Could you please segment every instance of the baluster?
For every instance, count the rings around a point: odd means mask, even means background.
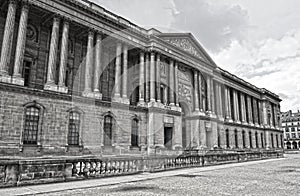
[[[78,170],[77,169],[76,167],[77,163],[75,162],[73,163],[72,164],[72,176],[77,175]]]
[[[95,174],[101,173],[101,167],[100,169],[101,165],[100,167],[101,163],[97,161],[96,163],[95,170]]]

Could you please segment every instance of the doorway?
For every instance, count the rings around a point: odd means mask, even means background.
[[[166,148],[171,150],[172,148],[173,131],[173,127],[164,127],[164,145]]]

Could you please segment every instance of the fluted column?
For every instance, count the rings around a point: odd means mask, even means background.
[[[251,125],[255,124],[253,122],[252,105],[251,102],[251,97],[249,96],[247,96],[247,100],[248,114],[248,123]]]
[[[116,48],[116,52],[115,69],[115,89],[114,98],[119,98],[120,96],[120,86],[121,82],[120,84],[121,68],[121,56],[122,44],[118,42]]]
[[[8,68],[10,60],[11,55],[10,54],[11,49],[12,45],[12,41],[14,32],[14,28],[16,12],[17,4],[16,0],[9,0],[8,6],[8,10],[5,24],[2,45],[0,63],[0,81],[9,82],[10,82],[10,78],[8,76]]]
[[[208,76],[206,77],[207,89],[207,108],[206,108],[208,113],[211,113],[212,112],[211,103],[211,87],[210,76]]]
[[[151,102],[155,102],[155,53],[153,52],[151,52],[150,57],[150,100]]]
[[[226,85],[224,88],[225,90],[225,94],[224,92],[225,96],[225,117],[227,121],[232,121],[231,112],[231,104],[230,95],[230,91],[228,87]]]
[[[65,85],[65,81],[66,71],[65,71],[67,63],[68,57],[68,46],[69,28],[69,23],[68,21],[64,21],[62,37],[61,46],[60,60],[59,75],[59,81],[58,85],[59,87],[59,91],[61,88],[61,91],[66,93],[67,91],[67,89]]]
[[[150,54],[148,53],[144,54],[146,55],[145,70],[145,84],[146,82],[145,87],[146,87],[145,90],[145,100],[147,103],[150,99],[150,84],[149,86],[150,80]]]
[[[156,67],[156,90],[157,98],[157,102],[159,102],[159,103],[163,101],[164,100],[161,100],[160,84],[161,77],[160,66],[160,54],[157,54]]]
[[[85,74],[85,83],[83,95],[90,97],[95,95],[92,95],[91,78],[91,70],[93,66],[93,51],[94,37],[94,33],[93,31],[89,31],[88,36],[87,52],[86,57]]]
[[[199,104],[198,89],[198,71],[196,70],[194,70],[194,103],[195,101],[194,106],[195,107],[194,109],[197,113],[199,110]]]
[[[58,43],[59,35],[59,27],[60,19],[56,17],[53,18],[53,23],[51,37],[49,54],[48,67],[47,77],[47,81],[45,87],[45,89],[52,90],[56,90],[55,81],[56,68],[57,56]]]
[[[199,94],[199,109],[200,111],[204,116],[203,111],[203,104],[202,89],[202,77],[200,73],[198,75],[198,86],[199,92],[198,90]]]
[[[171,59],[170,61],[170,65],[169,80],[169,86],[170,92],[169,90],[170,98],[170,105],[172,106],[176,105],[174,103],[174,60]]]
[[[258,112],[257,103],[257,99],[255,98],[253,98],[253,112],[254,116],[253,114],[254,118],[254,123],[257,127],[258,125]]]
[[[27,4],[23,4],[22,7],[20,20],[19,25],[18,33],[16,50],[14,66],[13,80],[11,81],[15,84],[24,85],[24,81],[23,77],[21,80],[21,74],[20,67],[22,67],[22,63],[23,63],[25,48],[26,40],[26,36],[28,17],[29,7]]]
[[[128,73],[128,47],[125,43],[123,46],[123,73],[122,90],[122,98],[127,99],[127,91],[128,79],[127,75],[128,77],[127,71]]]
[[[175,69],[174,73],[175,77],[174,75],[175,79],[175,102],[176,106],[180,107],[179,106],[179,99],[178,84],[179,86],[178,79],[178,64],[179,63],[175,62]]]
[[[223,104],[222,93],[222,88],[221,84],[218,84],[217,87],[218,87],[217,90],[217,94],[218,98],[217,100],[219,101],[217,101],[219,113],[218,114],[220,119],[223,120],[224,120]]]
[[[145,67],[144,62],[144,54],[145,56],[144,52],[140,52],[140,61],[139,78],[139,104],[144,104],[145,94],[144,85],[145,87],[145,80],[144,65]]]
[[[241,113],[242,117],[241,115],[241,120],[243,124],[247,124],[246,117],[246,108],[245,95],[242,93],[240,93],[241,108]]]
[[[233,90],[233,96],[234,112],[234,119],[236,123],[240,123],[239,109],[238,100],[238,95],[236,90]]]
[[[100,86],[99,82],[100,80],[100,76],[102,72],[102,64],[101,66],[102,58],[102,37],[101,33],[97,33],[96,38],[96,43],[95,58],[95,62],[94,79],[94,87],[93,85],[94,91],[93,89],[96,98],[101,99],[102,97],[102,95],[99,90]]]
[[[211,102],[211,108],[212,114],[215,114],[215,106],[216,108],[215,103],[215,97],[214,93],[215,95],[214,91],[215,93],[214,87],[215,89],[214,82],[214,81],[211,77],[210,79],[210,83],[211,83],[210,87],[211,93],[210,92]]]

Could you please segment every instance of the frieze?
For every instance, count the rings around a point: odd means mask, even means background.
[[[178,87],[179,99],[186,101],[188,104],[192,104],[192,100],[191,87],[188,86],[184,84],[180,83],[179,83]]]
[[[203,60],[203,58],[197,50],[197,49],[193,47],[191,42],[187,39],[183,38],[184,39],[180,39],[176,38],[178,39],[168,39],[164,40],[166,41],[177,47],[182,49],[187,52]]]

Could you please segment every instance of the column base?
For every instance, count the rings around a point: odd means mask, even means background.
[[[259,127],[261,126],[257,123],[255,123],[255,127]]]
[[[44,90],[55,91],[59,90],[58,89],[57,85],[53,83],[47,83],[49,84],[46,83],[44,87]]]
[[[0,82],[9,83],[11,83],[11,76],[9,76],[6,72],[2,72],[1,74],[0,72]]]
[[[218,118],[220,121],[224,121],[224,117],[222,116],[218,116]]]
[[[245,121],[244,122],[243,120],[242,125],[250,125]]]
[[[57,91],[63,93],[68,93],[68,87],[64,86],[58,86],[58,87]]]
[[[121,103],[129,105],[130,103],[129,99],[127,98],[117,97],[113,97],[112,100],[112,102]]]
[[[142,107],[146,107],[148,105],[143,101],[139,101],[137,105],[138,106]]]
[[[88,91],[84,91],[83,93],[82,91],[82,96],[92,98],[94,98],[94,92]]]
[[[226,118],[226,121],[230,123],[233,123],[233,120],[230,118]]]
[[[171,110],[179,112],[182,112],[182,110],[179,106],[173,105],[175,106],[171,106]]]
[[[95,99],[100,99],[101,101],[102,97],[102,94],[99,92],[94,92],[94,95]]]
[[[236,124],[242,124],[241,121],[235,121]]]
[[[16,77],[12,77],[12,83],[17,85],[24,86],[24,78],[22,78],[18,76]]]

